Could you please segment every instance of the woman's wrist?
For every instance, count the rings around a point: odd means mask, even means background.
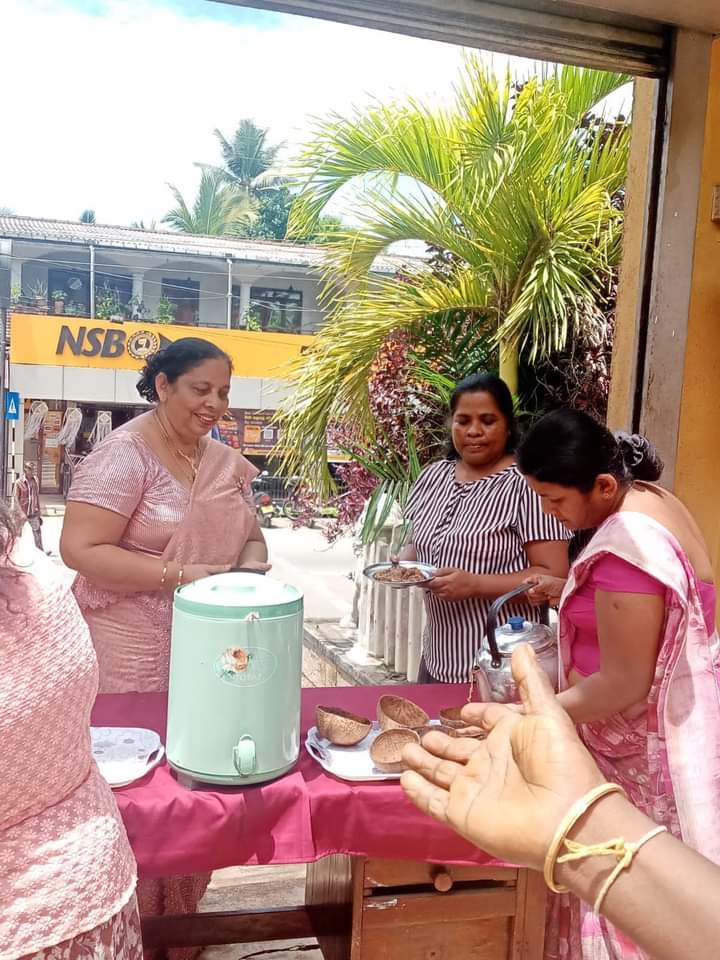
[[[646,834],[652,823],[621,794],[614,793],[600,799],[580,818],[569,832],[566,838],[584,846],[599,844],[621,837],[627,842],[637,841]],[[618,861],[611,856],[591,856],[586,858],[556,864],[554,877],[557,883],[571,890],[586,902],[592,904]],[[624,874],[620,874],[616,884],[622,883]]]

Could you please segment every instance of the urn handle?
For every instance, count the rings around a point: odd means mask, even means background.
[[[486,623],[486,637],[491,656],[491,661],[493,669],[499,669],[502,663],[502,658],[497,645],[496,636],[498,614],[502,606],[515,597],[527,592],[530,584],[524,583],[498,598],[492,604],[488,612]],[[549,622],[549,608],[547,604],[541,608],[541,622],[547,626]]]

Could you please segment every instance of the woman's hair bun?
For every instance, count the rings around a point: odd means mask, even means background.
[[[630,477],[635,480],[654,482],[660,479],[664,468],[664,464],[652,443],[642,435],[618,432],[615,436],[623,463]]]
[[[163,355],[165,351],[161,349],[148,357],[139,377],[136,387],[138,394],[151,403],[157,403],[159,398],[155,386],[155,378],[163,369]]]

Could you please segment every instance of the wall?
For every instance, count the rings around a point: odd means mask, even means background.
[[[676,475],[676,492],[690,508],[702,529],[714,559],[716,579],[720,579],[720,505],[717,500],[720,489],[720,223],[713,223],[710,218],[713,188],[720,184],[720,37],[713,41],[710,89],[705,125],[706,137],[704,148],[696,234],[681,408]]]

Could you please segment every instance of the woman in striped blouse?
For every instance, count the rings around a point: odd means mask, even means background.
[[[544,514],[539,497],[528,487],[514,460],[517,432],[510,390],[502,380],[491,374],[480,374],[459,382],[450,399],[452,439],[449,457],[429,466],[420,475],[409,496],[405,514],[413,523],[413,543],[403,551],[403,557],[433,564],[439,571],[426,587],[427,624],[419,682],[461,682],[468,681],[478,649],[484,641],[487,612],[493,600],[516,587],[532,575],[566,577],[568,569],[567,532],[557,520]],[[537,620],[537,614],[528,603],[508,604],[505,613]]]

